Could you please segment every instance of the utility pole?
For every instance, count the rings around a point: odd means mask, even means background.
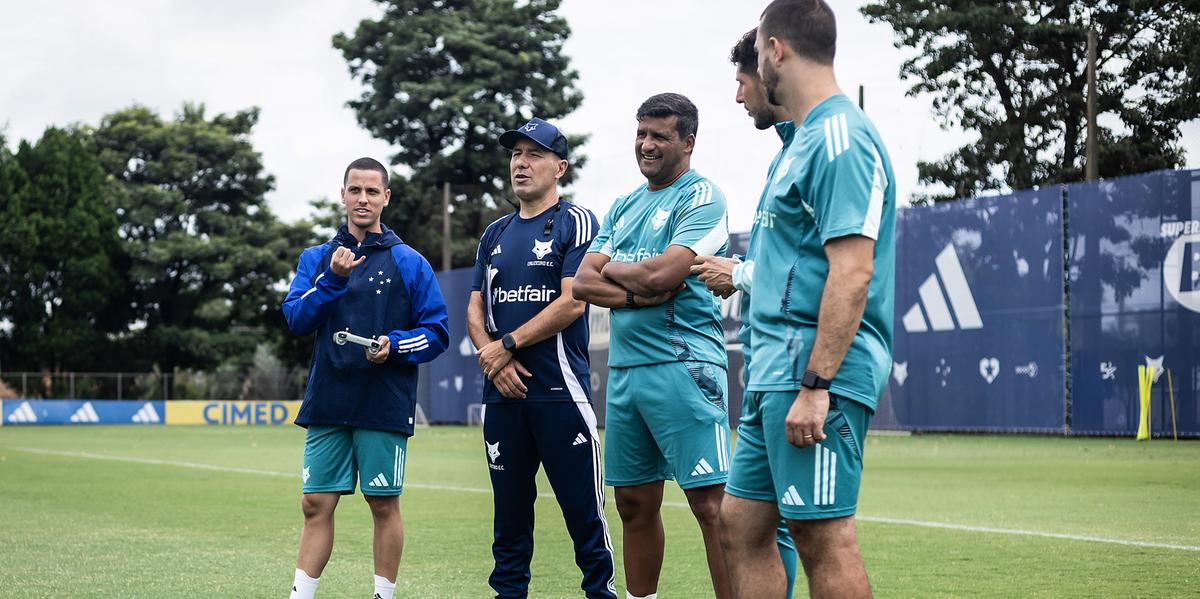
[[[1087,125],[1085,179],[1091,181],[1098,179],[1098,156],[1096,122],[1096,91],[1097,79],[1096,72],[1097,50],[1097,38],[1094,30],[1089,30],[1087,38],[1087,84],[1088,88],[1087,97]]]
[[[449,182],[444,182],[443,187],[442,210],[443,214],[442,225],[442,271],[449,271],[451,267],[450,224],[450,186]]]

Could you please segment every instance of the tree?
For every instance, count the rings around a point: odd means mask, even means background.
[[[508,155],[496,145],[496,136],[534,116],[555,120],[571,112],[580,105],[583,96],[574,86],[577,76],[562,48],[571,31],[564,19],[554,13],[560,0],[534,0],[518,3],[513,0],[380,0],[387,8],[379,20],[362,20],[353,35],[335,34],[332,46],[341,51],[351,71],[367,88],[359,99],[349,102],[363,128],[398,148],[391,160],[409,167],[411,176],[394,178],[392,202],[383,217],[410,244],[430,258],[440,255],[442,182],[452,185],[453,266],[467,266],[474,263],[475,246],[484,227],[508,208],[500,202],[508,197]],[[586,138],[577,135],[569,138],[576,149]],[[581,156],[573,154],[572,164],[582,165]]]
[[[951,193],[936,200],[975,195],[988,190],[1018,189],[1081,180],[1085,166],[1087,31],[1098,32],[1098,145],[1100,177],[1111,177],[1180,166],[1184,159],[1179,143],[1179,124],[1200,117],[1200,76],[1200,2],[1193,0],[1006,0],[988,3],[971,0],[880,0],[861,9],[870,21],[889,23],[896,33],[895,46],[918,51],[902,65],[900,75],[916,80],[908,95],[930,94],[942,125],[978,133],[979,139],[934,162],[917,163],[921,182],[946,186]]]
[[[285,225],[269,210],[264,196],[273,186],[273,178],[264,171],[259,154],[248,139],[258,117],[257,108],[207,118],[203,105],[186,105],[173,121],[165,121],[146,107],[134,107],[105,116],[94,135],[101,163],[117,185],[116,210],[122,238],[132,262],[129,271],[136,324],[127,336],[128,347],[144,368],[154,363],[167,373],[179,368],[211,368],[230,359],[249,364],[262,333],[281,335],[284,329],[279,307],[284,283],[308,237],[307,224]]]
[[[49,127],[35,145],[22,140],[15,156],[0,148],[0,320],[7,320],[12,327],[1,335],[0,357],[6,368],[55,371],[89,369],[104,365],[113,345],[111,337],[127,325],[123,255],[112,209],[109,185],[85,133]]]

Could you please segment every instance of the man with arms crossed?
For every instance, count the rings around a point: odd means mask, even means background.
[[[714,256],[697,256],[691,271],[717,296],[727,298],[739,291],[739,312],[742,323],[738,336],[743,351],[743,388],[747,387],[751,363],[751,348],[749,314],[749,300],[754,271],[754,250],[757,241],[760,213],[770,187],[764,187],[749,236],[746,255],[739,259]],[[735,79],[738,84],[735,100],[744,106],[758,130],[773,129],[783,141],[783,145],[771,163],[767,176],[767,182],[773,180],[779,165],[795,136],[796,128],[783,108],[769,104],[757,70],[757,54],[754,46],[758,29],[752,29],[743,36],[731,51],[730,60],[735,66]],[[785,521],[781,521],[776,531],[776,545],[785,570],[787,583],[786,596],[791,598],[796,574],[797,554]],[[751,443],[761,446],[762,440],[751,427],[740,427],[737,443]],[[725,528],[724,539],[728,540],[739,534],[737,529]],[[743,416],[750,401],[746,390],[743,397]],[[766,470],[766,461],[755,465]]]
[[[317,335],[305,397],[295,423],[307,429],[302,470],[304,524],[291,599],[312,599],[322,572],[331,555],[334,538],[334,511],[342,494],[352,494],[358,481],[375,521],[373,542],[375,599],[392,599],[403,546],[403,527],[398,498],[402,490],[407,454],[407,440],[413,433],[418,364],[432,360],[448,346],[447,311],[438,283],[428,262],[379,221],[381,213],[390,200],[387,168],[371,158],[360,158],[346,168],[341,196],[348,219],[330,242],[304,250],[282,308],[289,328],[296,335]],[[375,353],[355,344],[335,344],[333,334],[342,331],[373,339],[381,346]]]
[[[772,180],[759,220],[750,316],[754,361],[743,428],[761,430],[762,445],[739,443],[722,513],[723,525],[742,534],[726,538],[731,573],[738,597],[783,597],[783,571],[772,558],[774,532],[780,513],[787,520],[809,582],[811,597],[869,597],[871,592],[856,537],[854,516],[860,480],[866,429],[889,373],[892,342],[895,198],[892,170],[880,137],[864,114],[839,89],[832,69],[837,32],[832,11],[823,0],[775,0],[760,19],[756,44],[760,72],[770,103],[784,106],[798,125],[798,132]]]
[[[555,126],[536,117],[518,129],[503,133],[498,142],[510,151],[510,181],[520,204],[519,211],[493,222],[481,236],[468,310],[468,329],[485,376],[483,434],[494,495],[494,569],[488,581],[500,599],[522,599],[527,596],[534,545],[534,503],[537,496],[535,477],[540,464],[544,465],[574,543],[577,563],[584,574],[581,587],[589,599],[616,599],[614,559],[604,511],[600,444],[590,400],[587,304],[574,298],[571,283],[598,227],[592,212],[559,199],[558,182],[568,167],[568,142]]]
[[[647,182],[612,206],[575,279],[574,296],[590,303],[612,308],[606,426],[606,483],[613,486],[624,533],[623,550],[628,597],[655,597],[663,559],[664,533],[660,512],[665,479],[678,481],[701,528],[714,588],[719,599],[731,596],[720,544],[718,518],[729,465],[726,364],[719,303],[688,270],[696,256],[725,254],[728,238],[725,198],[719,189],[689,167],[699,118],[695,106],[680,94],[660,94],[647,99],[637,111],[638,125],[634,147],[639,168]]]

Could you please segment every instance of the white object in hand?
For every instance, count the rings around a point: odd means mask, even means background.
[[[338,345],[344,345],[348,342],[366,347],[371,354],[375,354],[379,352],[381,348],[381,344],[377,340],[363,337],[353,334],[348,331],[338,331],[334,333],[333,340]]]

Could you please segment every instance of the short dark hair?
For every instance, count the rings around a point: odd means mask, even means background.
[[[676,129],[681,138],[696,134],[698,130],[698,109],[687,97],[676,93],[663,93],[652,96],[642,103],[635,116],[639,122],[646,117],[662,118],[672,116],[677,116]]]
[[[742,72],[751,75],[757,75],[758,67],[757,62],[759,58],[755,46],[758,28],[756,27],[744,34],[741,38],[732,48],[729,58],[731,62]]]
[[[823,65],[833,65],[836,48],[836,23],[833,11],[824,0],[775,0],[763,11],[759,28],[765,37],[774,37],[785,42],[801,57]]]
[[[345,169],[343,180],[343,186],[348,180],[348,175],[351,170],[367,170],[379,172],[382,178],[383,186],[387,188],[389,181],[389,174],[387,168],[375,159],[368,157],[362,157],[351,162]]]

